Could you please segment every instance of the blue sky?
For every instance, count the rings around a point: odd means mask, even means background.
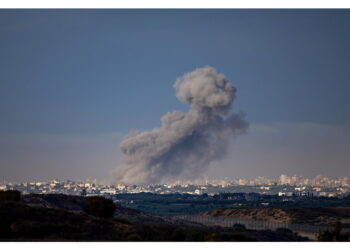
[[[178,101],[172,86],[177,77],[198,67],[210,65],[226,75],[238,89],[235,109],[244,111],[253,128],[271,127],[283,131],[275,138],[264,130],[255,129],[235,142],[230,156],[222,163],[217,163],[209,173],[214,176],[255,176],[265,174],[271,176],[287,173],[314,175],[321,173],[331,175],[349,175],[349,144],[343,138],[349,138],[350,76],[350,10],[6,10],[0,11],[0,118],[0,166],[4,179],[15,180],[55,178],[107,178],[110,171],[119,164],[118,142],[131,129],[148,130],[160,125],[160,117],[169,111],[189,109],[186,105]],[[261,161],[262,157],[276,159],[280,156],[268,142],[274,139],[280,149],[287,143],[286,156],[305,145],[305,133],[309,135],[310,149],[316,150],[312,159],[317,156],[321,159],[316,162],[302,156],[307,148],[292,159],[304,159],[296,162],[286,157],[277,162]],[[329,138],[339,138],[329,148],[317,150],[320,145],[328,145]],[[260,145],[270,152],[262,154],[255,151],[256,145]],[[249,144],[239,156],[231,157],[244,149],[238,146]],[[300,140],[289,144],[291,134]],[[338,165],[333,172],[329,165],[333,163]],[[322,163],[331,158],[337,159],[327,164]]]

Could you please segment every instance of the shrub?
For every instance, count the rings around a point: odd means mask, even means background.
[[[185,241],[186,239],[186,233],[184,229],[180,228],[176,228],[172,233],[171,236],[171,240],[174,241]]]
[[[231,241],[232,240],[241,242],[250,241],[256,241],[255,239],[243,234],[237,233],[238,234],[233,234],[232,237]]]
[[[109,218],[113,217],[116,207],[112,200],[103,197],[97,196],[93,196],[95,197],[91,197],[87,198],[84,210],[87,213],[93,215],[97,217],[105,218]]]
[[[134,224],[125,218],[117,217],[119,218],[116,218],[112,219],[116,222],[122,223],[125,224]]]
[[[233,228],[238,231],[242,231],[246,230],[246,229],[245,225],[237,223],[233,225]]]
[[[220,239],[220,235],[217,233],[211,233],[207,235],[206,234],[205,241],[219,241]]]
[[[126,238],[127,241],[141,241],[142,239],[137,233],[133,233],[133,234],[128,235]]]
[[[293,231],[287,228],[278,228],[274,231],[277,233],[286,234],[293,234]]]
[[[341,233],[342,229],[342,225],[339,219],[335,224],[334,226],[334,230],[332,231],[328,231],[328,230],[321,232],[318,236],[318,240],[321,241],[349,241],[350,239],[350,234],[348,233]]]

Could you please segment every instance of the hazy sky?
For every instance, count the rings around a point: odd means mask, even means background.
[[[234,109],[244,111],[251,126],[249,132],[232,143],[228,157],[213,164],[207,175],[211,177],[255,177],[260,175],[274,177],[284,173],[311,176],[319,174],[333,176],[350,175],[350,81],[350,10],[3,10],[0,14],[0,167],[1,179],[16,181],[54,179],[84,179],[89,177],[107,181],[112,170],[120,164],[119,142],[131,130],[147,130],[160,126],[160,119],[166,112],[175,110],[188,111],[188,106],[178,101],[172,86],[177,77],[198,67],[209,65],[226,75],[238,89]]]

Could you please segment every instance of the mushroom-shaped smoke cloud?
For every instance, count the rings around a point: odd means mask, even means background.
[[[176,111],[168,113],[161,118],[162,126],[151,131],[131,133],[121,141],[120,148],[123,154],[124,165],[115,170],[116,181],[126,184],[152,184],[181,177],[188,179],[198,178],[208,167],[211,162],[220,158],[226,153],[229,141],[232,136],[247,132],[248,124],[241,113],[228,115],[235,97],[236,89],[226,78],[223,74],[218,74],[214,68],[208,66],[197,69],[177,79],[174,86],[177,92],[177,97],[182,101],[190,105],[190,110],[186,113]]]

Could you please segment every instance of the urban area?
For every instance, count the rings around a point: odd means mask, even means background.
[[[200,180],[189,182],[184,182],[178,181],[172,184],[144,185],[125,185],[121,184],[111,185],[105,185],[99,184],[95,181],[88,181],[54,180],[42,182],[26,182],[22,183],[6,182],[5,181],[0,184],[0,190],[17,190],[25,194],[33,193],[40,194],[58,193],[70,195],[77,195],[96,196],[94,195],[108,196],[117,194],[134,193],[174,194],[175,193],[183,194],[200,195],[206,194],[212,196],[222,193],[254,193],[270,195],[287,196],[309,196],[332,197],[343,197],[350,194],[350,181],[349,177],[343,177],[333,178],[321,176],[317,176],[313,178],[306,178],[296,175],[290,176],[283,174],[277,179],[261,177],[253,179],[237,179],[231,180],[227,179],[217,180],[208,180],[206,177]]]

